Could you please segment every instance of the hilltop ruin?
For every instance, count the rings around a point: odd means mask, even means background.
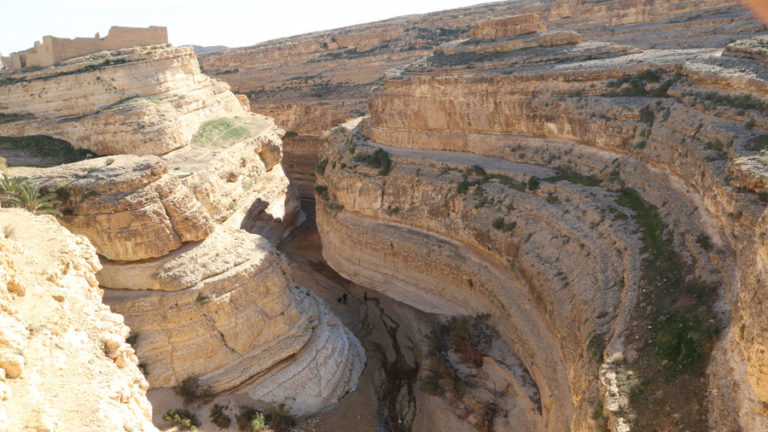
[[[65,60],[101,51],[160,44],[166,44],[168,40],[166,27],[152,26],[145,28],[140,28],[112,26],[106,37],[101,38],[98,33],[92,38],[76,38],[72,39],[55,37],[49,35],[43,36],[43,42],[36,41],[33,47],[20,52],[13,53],[8,57],[1,58],[4,68],[18,70],[28,68],[47,67],[59,64]]]

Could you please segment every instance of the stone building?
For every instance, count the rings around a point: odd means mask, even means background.
[[[137,28],[112,26],[106,37],[101,38],[97,32],[94,38],[80,38],[70,39],[44,35],[42,43],[36,41],[34,47],[20,52],[13,53],[8,57],[1,58],[4,67],[8,69],[18,69],[38,67],[46,67],[58,64],[67,59],[85,55],[100,51],[132,47],[167,43],[168,39],[166,27],[151,26],[147,28]]]

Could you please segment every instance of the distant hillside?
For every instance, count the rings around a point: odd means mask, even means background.
[[[219,51],[227,49],[229,47],[221,45],[209,46],[189,45],[185,45],[188,46],[192,46],[194,50],[195,54],[207,53]]]

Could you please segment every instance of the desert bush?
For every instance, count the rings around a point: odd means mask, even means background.
[[[324,174],[326,168],[328,163],[328,159],[321,159],[315,166],[315,171],[319,174]]]
[[[286,407],[285,404],[280,404],[269,413],[266,417],[266,419],[272,429],[276,432],[286,432],[296,425],[295,419],[291,416]]]
[[[189,431],[195,431],[200,424],[198,419],[195,414],[186,409],[170,409],[163,415],[163,419],[177,427],[178,430]]]
[[[235,416],[238,429],[243,432],[265,432],[270,431],[266,423],[266,419],[263,413],[252,407],[243,405],[239,407],[239,413]]]
[[[210,416],[211,422],[221,429],[226,429],[230,427],[232,420],[230,416],[226,414],[225,410],[225,406],[218,404],[213,404],[215,405],[211,408],[209,416]]]
[[[328,190],[328,187],[323,185],[316,185],[315,187],[315,191],[319,197],[325,201],[328,201],[330,197]]]
[[[371,154],[364,153],[358,154],[353,157],[353,161],[364,163],[370,167],[379,169],[378,175],[385,176],[390,172],[392,163],[389,154],[382,149],[378,149]]]
[[[214,395],[210,386],[202,385],[197,377],[189,377],[184,379],[181,383],[174,387],[174,392],[183,397],[185,406],[195,402],[209,403],[213,399]]]
[[[499,217],[493,220],[492,227],[495,229],[506,232],[510,232],[515,228],[517,224],[515,221],[506,224],[504,217]]]
[[[745,144],[744,148],[749,151],[760,151],[768,148],[768,134],[763,135],[759,135],[748,139]]]

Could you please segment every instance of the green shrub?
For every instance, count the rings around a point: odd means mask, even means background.
[[[749,118],[744,124],[744,128],[747,130],[751,130],[754,128],[755,124],[755,120],[753,118]]]
[[[696,97],[710,102],[714,105],[719,106],[724,105],[739,109],[748,110],[755,110],[764,114],[768,113],[768,103],[762,101],[753,97],[749,94],[743,94],[736,96],[722,94],[715,92],[711,92],[703,94],[695,94]]]
[[[382,149],[378,149],[371,154],[364,153],[355,155],[353,158],[354,161],[364,163],[370,167],[379,169],[378,175],[385,176],[390,172],[392,163],[389,154]]]
[[[328,161],[327,159],[321,159],[315,166],[315,170],[317,173],[322,175],[327,167]]]
[[[286,407],[285,404],[280,404],[269,413],[266,417],[268,423],[272,430],[276,432],[286,432],[296,425],[295,419],[291,416]]]
[[[267,432],[269,429],[266,424],[266,419],[263,413],[252,407],[243,405],[239,407],[239,412],[235,417],[238,428],[238,430],[245,432]]]
[[[174,392],[183,397],[185,406],[195,402],[209,403],[213,399],[214,394],[210,386],[202,386],[198,377],[189,377],[184,379],[181,383],[174,387]]]
[[[563,171],[559,171],[557,175],[546,178],[543,180],[551,183],[555,183],[564,180],[574,184],[580,184],[586,186],[598,186],[603,182],[598,178],[590,176],[584,176],[572,171],[561,170]]]
[[[648,106],[647,106],[643,108],[642,108],[639,113],[640,117],[640,121],[644,122],[645,123],[649,126],[653,126],[655,119],[655,115],[652,109]]]
[[[492,227],[498,230],[508,232],[512,231],[516,227],[517,223],[514,221],[506,224],[504,217],[499,217],[495,219],[492,224]]]
[[[186,409],[169,409],[163,416],[164,420],[172,424],[178,428],[178,430],[189,431],[195,431],[201,425],[195,414]]]
[[[744,148],[749,151],[759,151],[763,150],[768,149],[768,134],[764,134],[750,138],[746,141]]]
[[[539,178],[535,176],[531,176],[528,180],[528,188],[530,191],[534,191],[538,189],[540,185],[540,180]]]
[[[590,337],[588,342],[587,347],[589,353],[592,360],[597,363],[602,363],[604,355],[606,344],[606,339],[604,334],[595,334]]]
[[[225,406],[218,404],[214,404],[210,411],[210,416],[211,422],[221,429],[226,429],[230,427],[232,420],[230,416],[226,414],[225,410]]]
[[[462,180],[462,181],[458,183],[457,190],[459,194],[465,194],[467,193],[470,186],[474,183],[467,180]]]
[[[724,145],[719,139],[715,139],[715,140],[707,142],[706,144],[706,148],[713,150],[720,151],[720,152],[724,150]]]
[[[330,199],[329,193],[328,191],[328,187],[323,185],[316,185],[314,189],[317,194],[322,200],[327,201]]]

